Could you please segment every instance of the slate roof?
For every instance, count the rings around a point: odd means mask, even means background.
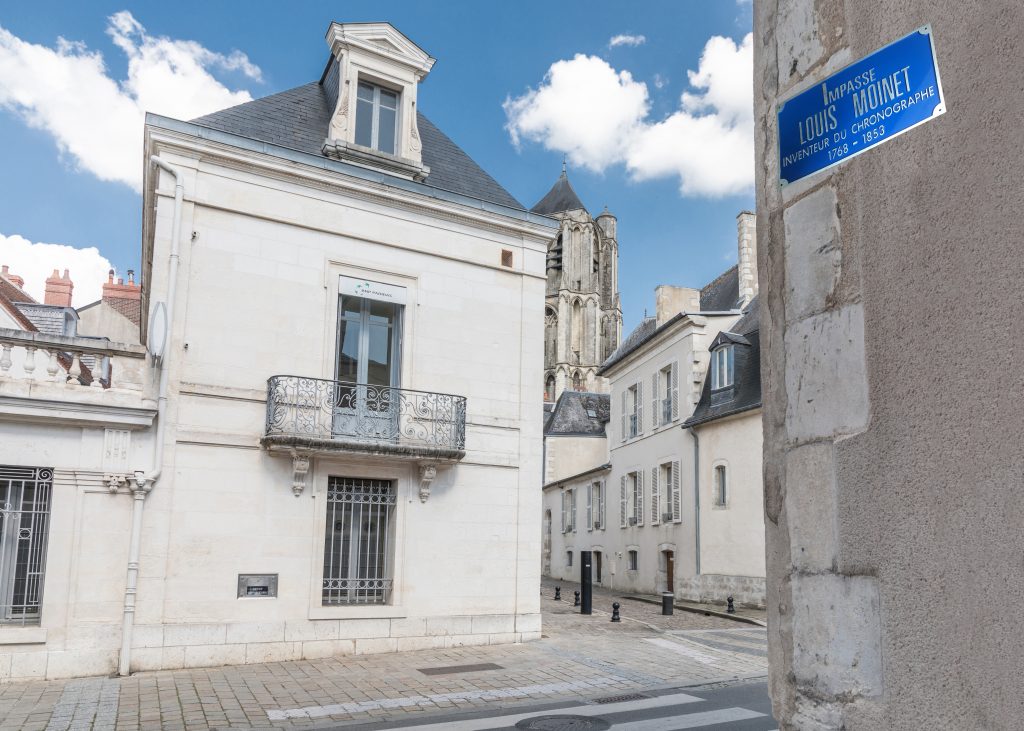
[[[734,265],[701,289],[701,311],[728,311],[736,308],[739,300],[738,277],[738,266]]]
[[[333,106],[321,80],[190,120],[194,124],[313,155],[323,156],[322,148],[325,141]],[[519,210],[526,210],[523,206],[426,117],[418,112],[417,119],[422,145],[422,162],[431,169],[423,185],[456,193]],[[334,78],[328,72],[324,79]]]
[[[605,370],[618,362],[635,350],[652,337],[657,330],[656,317],[647,317],[625,338],[619,346],[600,367],[598,374],[602,375]]]
[[[560,396],[551,415],[545,421],[544,436],[605,436],[605,427],[610,417],[610,395],[566,390]]]
[[[733,325],[731,332],[747,340],[749,345],[735,345],[734,372],[734,384],[729,388],[711,393],[710,378],[705,378],[700,399],[691,417],[684,422],[683,427],[695,426],[754,409],[762,406],[760,368],[759,325],[759,298],[755,297],[746,308],[742,317]]]
[[[548,215],[573,210],[586,210],[568,179],[564,167],[561,174],[547,194],[534,206],[530,209],[533,214]]]

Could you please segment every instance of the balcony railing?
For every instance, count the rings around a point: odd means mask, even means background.
[[[315,452],[351,451],[355,452],[457,460],[465,456],[465,432],[466,400],[463,396],[294,376],[275,376],[268,379],[266,423],[262,444],[271,449],[298,449]]]

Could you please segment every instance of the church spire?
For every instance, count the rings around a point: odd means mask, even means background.
[[[563,156],[562,170],[559,177],[546,195],[532,208],[530,212],[547,215],[574,210],[586,210],[568,179],[567,174],[567,162]]]

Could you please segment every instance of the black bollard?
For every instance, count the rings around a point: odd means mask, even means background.
[[[734,599],[731,595],[727,599],[727,613],[735,613]]]
[[[619,613],[620,605],[618,602],[614,602],[612,606],[613,609],[612,612],[611,622],[621,622]]]
[[[592,551],[580,551],[580,559],[581,574],[580,581],[581,586],[579,607],[580,606],[580,615],[590,615],[592,612],[592,571],[591,567],[592,559]]]
[[[561,601],[561,591],[560,586],[556,586],[555,591],[554,599],[557,601]]]
[[[662,615],[670,616],[673,615],[673,604],[674,596],[672,592],[662,592]]]
[[[580,591],[576,590],[575,592],[574,590],[574,602],[573,606],[575,607],[579,607],[580,605]]]

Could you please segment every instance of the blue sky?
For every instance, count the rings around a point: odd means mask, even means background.
[[[619,218],[620,286],[627,331],[653,304],[653,287],[662,283],[701,286],[736,261],[735,214],[753,207],[752,166],[741,144],[696,138],[716,133],[708,119],[748,91],[751,79],[735,69],[728,44],[711,47],[708,40],[717,35],[739,46],[751,29],[750,3],[715,0],[629,3],[595,2],[491,2],[449,0],[434,2],[271,3],[183,2],[173,3],[39,2],[0,9],[0,84],[4,84],[4,53],[19,52],[29,59],[19,77],[40,73],[35,89],[50,84],[55,73],[31,58],[34,47],[58,48],[58,37],[82,44],[70,52],[78,59],[100,53],[105,76],[125,87],[129,57],[109,31],[113,14],[127,9],[149,39],[189,40],[218,55],[205,69],[222,86],[208,96],[244,91],[257,98],[320,78],[328,53],[323,37],[330,21],[388,20],[438,60],[419,93],[420,109],[526,206],[532,206],[556,180],[564,153],[570,156],[570,177],[583,202],[596,214],[605,204]],[[0,98],[0,236],[97,249],[121,272],[139,266],[141,199],[131,183],[97,173],[103,145],[94,150],[57,123],[39,119],[51,111],[10,95]],[[102,96],[81,100],[90,124],[102,135],[107,103]],[[587,108],[584,119],[565,120],[558,103]],[[690,83],[687,71],[698,71],[707,45],[705,82]],[[0,260],[17,256],[13,243],[0,238]],[[57,85],[53,94],[89,94],[88,88],[72,84],[70,89]],[[557,97],[567,88],[582,95],[578,106]],[[52,253],[30,248],[44,267],[69,265],[41,261]],[[644,108],[632,119],[627,110],[644,94]],[[122,35],[145,47],[138,27]],[[746,140],[745,121],[733,121],[734,133]],[[611,48],[609,40],[623,34],[634,38]],[[519,134],[516,145],[507,124]],[[607,121],[623,113],[626,121]]]

